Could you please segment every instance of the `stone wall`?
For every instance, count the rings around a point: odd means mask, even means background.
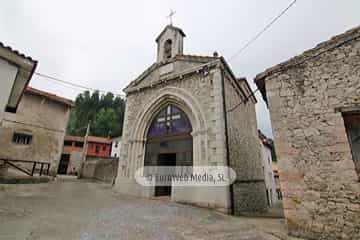
[[[26,160],[48,162],[51,164],[50,171],[51,176],[56,174],[62,151],[64,137],[70,111],[68,107],[48,100],[41,97],[28,94],[25,93],[20,103],[16,114],[9,113],[5,113],[5,117],[0,128],[0,157],[18,160]],[[13,134],[16,132],[32,134],[32,139],[31,144],[28,145],[16,144],[12,142]]]
[[[360,107],[360,27],[336,37],[299,56],[280,66],[272,68],[257,78],[257,84],[261,79],[265,82],[267,99],[270,112],[279,164],[281,173],[280,177],[285,214],[288,227],[292,234],[306,237],[310,239],[360,239],[360,184],[352,157],[342,115],[337,109],[347,107]]]
[[[255,109],[255,103],[251,98],[246,102],[245,97],[241,98],[235,90],[236,89],[232,84],[229,77],[225,74],[224,87],[226,108],[229,150],[230,165],[235,171],[237,175],[237,179],[233,185],[234,213],[237,214],[252,212],[265,211],[267,207],[266,189],[265,185],[264,174],[262,166],[261,147],[259,143]]]
[[[85,162],[82,173],[81,174],[81,178],[92,179],[109,183],[115,183],[115,179],[117,175],[118,169],[118,158],[100,157],[90,157],[88,156]]]

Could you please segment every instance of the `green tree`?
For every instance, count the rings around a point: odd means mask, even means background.
[[[125,106],[125,102],[121,97],[116,97],[111,93],[104,94],[100,96],[99,92],[95,91],[91,95],[89,91],[85,91],[77,96],[75,100],[75,107],[70,114],[70,118],[67,130],[67,134],[81,136],[85,136],[87,123],[91,122],[90,134],[97,136],[107,137],[118,136],[122,135],[122,129]]]

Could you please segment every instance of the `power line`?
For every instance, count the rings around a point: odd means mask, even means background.
[[[268,24],[256,35],[251,39],[240,49],[229,59],[229,62],[233,60],[254,42],[266,31],[281,17],[298,1],[294,0],[279,14]],[[97,91],[103,93],[113,93],[111,91],[102,90],[84,86],[84,85],[77,84],[67,81],[41,73],[37,72],[35,72],[35,74],[43,78],[44,78],[55,81],[59,83],[64,83],[61,85],[73,86],[82,89],[84,89],[92,91]],[[118,94],[114,93],[113,92],[114,95],[123,97],[126,95],[122,94]]]
[[[266,31],[281,17],[298,1],[296,0],[294,0],[279,14],[269,23],[256,35],[251,39],[240,49],[233,55],[230,57],[229,61],[231,61],[234,59],[240,54],[254,42]]]
[[[56,85],[61,85],[59,86],[65,87],[72,90],[77,92],[81,89],[84,89],[82,88],[74,87],[63,83],[61,82],[56,81],[51,79],[45,78],[39,78],[39,80],[43,80],[48,81]]]
[[[110,91],[105,90],[97,89],[74,83],[67,81],[54,77],[53,77],[49,75],[37,72],[35,72],[35,74],[43,78],[51,80],[62,83],[69,86],[73,86],[81,89],[85,89],[91,91],[97,91],[103,93],[113,93],[114,95],[123,97],[125,96],[124,94],[120,94],[114,93]]]
[[[251,39],[241,48],[233,55],[230,57],[229,62],[233,60],[238,56],[247,48],[253,43],[265,32],[279,19],[298,1],[296,0],[294,0],[270,22],[257,34]],[[240,101],[239,103],[227,110],[226,109],[227,114],[228,112],[232,112],[234,110],[243,103],[246,103],[248,99],[252,96],[255,96],[255,93],[260,89],[256,88],[258,89],[254,90],[252,94],[245,99],[245,101]]]

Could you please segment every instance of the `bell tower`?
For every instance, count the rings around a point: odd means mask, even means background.
[[[179,28],[175,27],[171,25],[167,25],[165,28],[159,35],[156,39],[157,45],[157,62],[166,62],[170,60],[177,55],[182,55],[183,53],[183,38],[186,36],[183,31]]]

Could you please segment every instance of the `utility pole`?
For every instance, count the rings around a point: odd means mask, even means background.
[[[82,173],[84,168],[84,166],[86,159],[87,152],[88,146],[88,139],[90,128],[90,121],[87,126],[86,135],[85,133],[84,142],[82,156],[80,170],[78,174],[78,178],[81,178],[82,177]]]

